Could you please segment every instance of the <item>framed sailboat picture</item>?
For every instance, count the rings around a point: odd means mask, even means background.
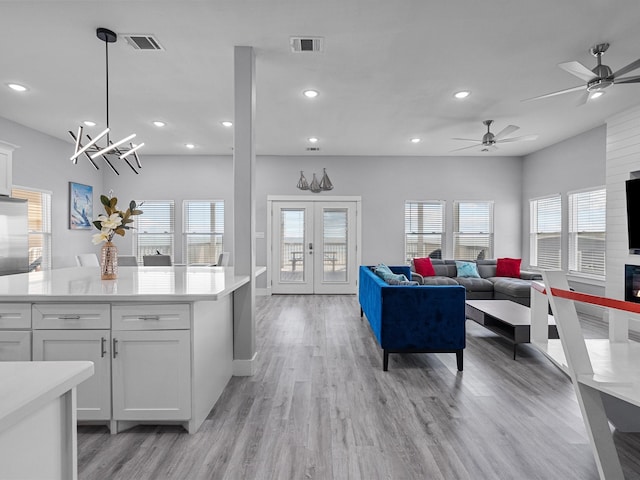
[[[93,214],[93,187],[88,185],[73,182],[69,182],[69,228],[73,230],[88,230],[92,228]]]

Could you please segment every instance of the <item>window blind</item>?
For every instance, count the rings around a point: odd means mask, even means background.
[[[493,258],[494,252],[493,212],[495,204],[491,201],[470,202],[456,201],[454,204],[454,231],[453,235],[454,251],[454,258],[463,260],[466,259],[471,260],[487,258]]]
[[[192,200],[186,200],[183,204],[183,233],[184,237],[183,248],[183,257],[188,264],[197,263],[207,263],[214,264],[223,250],[224,226],[224,201]]]
[[[531,265],[543,269],[561,269],[561,195],[555,196],[532,200],[530,200],[530,259]]]
[[[158,253],[165,255],[170,255],[173,262],[174,250],[174,225],[175,221],[173,200],[143,200],[137,202],[144,214],[134,217],[134,248],[137,258],[141,260],[144,255],[152,255]]]
[[[405,262],[410,263],[412,258],[419,258],[431,255],[438,258],[442,258],[442,253],[444,242],[444,202],[440,201],[405,201]]]
[[[51,193],[39,190],[22,188],[12,188],[12,197],[19,198],[27,200],[28,218],[28,228],[29,232],[28,239],[28,253],[30,266],[35,270],[47,270],[51,269],[51,251],[52,247],[51,226]]]
[[[599,276],[605,276],[606,207],[606,189],[601,188],[593,190],[573,193],[568,194],[569,206],[569,270],[576,272]]]

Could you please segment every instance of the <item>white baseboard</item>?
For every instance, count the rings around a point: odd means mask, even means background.
[[[256,368],[257,351],[252,358],[244,360],[240,359],[233,359],[233,376],[254,376]]]

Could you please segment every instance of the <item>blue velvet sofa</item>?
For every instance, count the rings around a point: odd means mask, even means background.
[[[463,371],[463,350],[465,346],[465,288],[460,285],[427,286],[423,285],[389,285],[376,275],[369,266],[360,266],[359,275],[359,300],[361,308],[361,316],[365,315],[377,340],[383,351],[383,370],[388,371],[388,359],[390,353],[456,353],[458,371]],[[393,273],[402,274],[410,278],[410,266],[390,266]]]

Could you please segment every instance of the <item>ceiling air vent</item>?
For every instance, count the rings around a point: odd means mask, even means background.
[[[136,50],[155,51],[164,50],[164,49],[153,35],[149,34],[120,34],[127,42],[131,46]]]
[[[313,152],[321,150],[320,149],[320,147],[307,147],[306,150],[309,151],[313,151]]]
[[[291,51],[295,53],[311,52],[315,52],[319,53],[324,51],[324,37],[290,37],[290,43]]]

